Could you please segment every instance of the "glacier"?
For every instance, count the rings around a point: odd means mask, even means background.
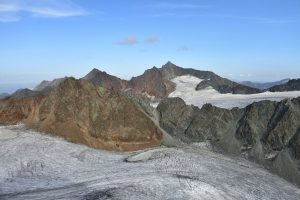
[[[18,200],[29,199],[33,200],[40,199],[144,199],[220,199],[279,199],[296,200],[300,199],[300,189],[281,178],[270,173],[260,166],[240,158],[233,158],[212,152],[203,144],[196,144],[178,148],[161,147],[134,152],[111,152],[93,149],[80,145],[67,142],[60,138],[48,135],[27,129],[22,125],[14,126],[0,126],[0,199],[12,199]]]

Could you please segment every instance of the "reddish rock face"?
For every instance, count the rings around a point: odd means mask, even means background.
[[[168,96],[168,94],[175,90],[176,85],[172,82],[164,77],[164,76],[160,69],[153,67],[154,68],[145,71],[143,75],[136,77],[132,78],[129,82],[129,87],[133,89],[135,92],[142,93],[146,93],[152,96],[159,97],[164,97]]]
[[[87,80],[77,80],[69,78],[65,80],[54,90],[48,96],[40,96],[17,99],[8,98],[0,102],[0,123],[7,124],[14,124],[22,121],[27,127],[48,133],[64,137],[67,140],[76,143],[84,144],[94,148],[98,148],[110,150],[125,151],[137,150],[160,145],[162,134],[152,121],[141,111],[137,107],[134,103],[121,93],[95,86]]]

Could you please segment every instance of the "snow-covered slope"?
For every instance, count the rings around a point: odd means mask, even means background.
[[[286,98],[294,98],[300,96],[300,91],[280,92],[265,92],[257,94],[241,95],[243,94],[221,94],[214,89],[210,87],[203,90],[196,91],[195,89],[198,83],[204,80],[192,76],[187,75],[181,76],[175,78],[170,81],[176,83],[176,90],[169,95],[169,97],[179,97],[183,99],[187,104],[192,104],[201,108],[204,104],[209,103],[218,107],[225,108],[229,109],[234,107],[238,107],[242,108],[254,102],[265,100],[280,101]]]
[[[117,153],[91,149],[85,146],[69,143],[61,139],[44,135],[28,130],[21,126],[12,126],[10,127],[0,127],[0,199],[74,199],[175,199],[216,199],[220,200],[227,199],[277,199],[298,200],[300,196],[300,189],[280,178],[271,174],[258,166],[242,160],[234,160],[225,156],[213,153],[202,147],[190,147],[178,149],[172,148],[160,148],[132,153]]]

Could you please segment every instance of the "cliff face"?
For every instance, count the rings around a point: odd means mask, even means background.
[[[181,99],[175,98],[163,100],[157,108],[160,116],[160,125],[174,137],[176,137],[187,143],[196,142],[201,142],[209,140],[216,150],[235,155],[242,155],[247,158],[262,164],[273,171],[293,182],[300,184],[300,98],[278,102],[265,101],[254,103],[243,109],[236,108],[231,110],[222,109],[209,105],[205,105],[200,109],[196,107],[186,105]]]
[[[132,101],[122,94],[114,91],[110,91],[100,87],[95,86],[89,82],[84,80],[76,80],[72,78],[68,78],[61,83],[58,87],[46,96],[40,96],[17,99],[8,98],[0,103],[0,123],[11,124],[22,122],[28,127],[41,131],[63,137],[69,141],[84,144],[96,148],[121,151],[137,150],[160,145],[162,134],[150,119],[141,111],[137,107]]]

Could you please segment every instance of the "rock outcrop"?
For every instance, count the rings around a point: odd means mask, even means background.
[[[243,109],[236,108],[229,110],[218,108],[208,104],[204,106],[200,109],[196,107],[186,105],[180,98],[170,98],[162,101],[157,107],[160,117],[160,123],[161,127],[174,137],[179,138],[186,143],[209,141],[215,150],[234,155],[241,155],[251,160],[261,164],[285,178],[295,183],[300,184],[300,98],[278,102],[264,101],[252,104]]]
[[[32,97],[18,98],[8,98],[0,102],[0,123],[5,124],[14,124],[22,121],[27,127],[48,133],[64,137],[68,141],[87,145],[91,147],[112,150],[122,151],[137,150],[160,145],[162,134],[152,121],[125,95],[116,91],[110,90],[96,86],[85,80],[77,80],[73,78],[67,78],[55,89],[47,95],[41,95]]]
[[[300,89],[300,79],[293,79],[284,84],[274,86],[268,89],[269,91],[274,92],[291,91],[299,91]]]

